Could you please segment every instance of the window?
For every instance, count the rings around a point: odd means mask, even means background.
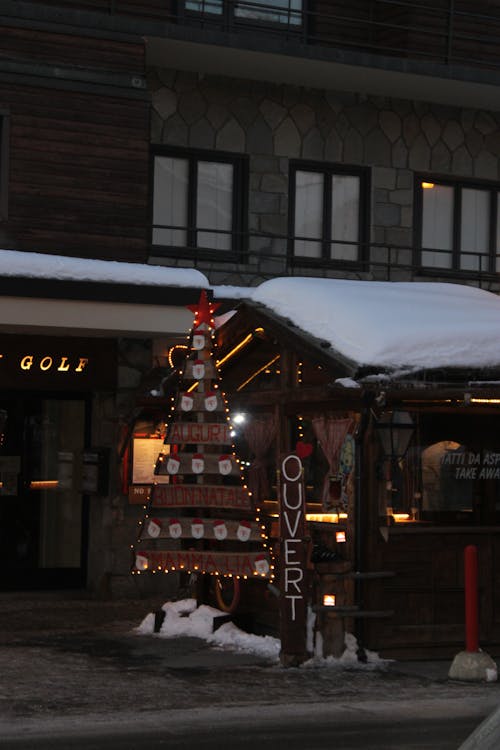
[[[153,218],[152,241],[153,246],[170,247],[231,253],[241,250],[243,234],[243,202],[245,190],[246,161],[242,158],[208,152],[182,152],[166,150],[155,154],[153,174]]]
[[[390,505],[396,515],[396,520],[448,525],[497,523],[500,511],[500,446],[497,427],[498,416],[495,412],[479,414],[456,412],[446,413],[412,413],[413,427],[408,450],[402,458],[391,464],[385,455],[378,467],[379,491],[379,509],[381,513]]]
[[[8,171],[9,139],[9,120],[8,111],[0,106],[0,220],[5,220],[8,215]]]
[[[498,223],[498,215],[500,203],[500,187],[481,184],[436,180],[427,177],[418,179],[417,200],[417,226],[420,232],[420,265],[427,268],[478,273],[483,272],[494,272],[500,270],[500,231]]]
[[[346,262],[358,262],[361,258],[361,249],[367,222],[363,222],[366,205],[365,197],[367,178],[364,170],[340,166],[313,165],[296,163],[291,165],[291,186],[290,190],[292,210],[290,233],[292,237],[292,255],[297,258]]]
[[[218,15],[225,13],[232,13],[236,19],[255,20],[273,24],[277,23],[295,26],[300,25],[302,21],[302,0],[236,0],[230,4],[227,0],[186,0],[185,5],[186,10],[205,14]]]

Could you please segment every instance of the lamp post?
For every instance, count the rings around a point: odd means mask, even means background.
[[[376,429],[380,439],[384,456],[384,462],[387,461],[389,465],[389,474],[387,480],[388,501],[387,506],[387,515],[392,517],[395,505],[398,501],[399,490],[394,487],[394,477],[401,475],[400,463],[406,453],[414,431],[414,423],[409,413],[404,411],[393,410],[385,413],[376,421]]]

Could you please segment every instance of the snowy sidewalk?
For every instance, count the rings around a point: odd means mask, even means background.
[[[35,594],[34,598],[0,595],[1,616],[0,621],[0,732],[4,736],[36,727],[57,725],[86,717],[100,723],[133,715],[143,722],[179,718],[193,709],[210,713],[210,709],[244,712],[257,705],[271,712],[292,705],[314,710],[342,711],[347,714],[361,710],[373,720],[373,714],[426,715],[473,716],[480,720],[500,704],[500,683],[461,684],[447,680],[448,662],[385,662],[375,657],[366,666],[347,660],[317,660],[299,669],[281,669],[278,660],[279,644],[273,639],[247,635],[230,624],[222,626],[213,636],[206,625],[211,613],[194,606],[187,617],[175,610],[183,607],[177,603],[166,616],[163,633],[153,635],[151,614],[161,606],[159,599],[118,602],[100,602],[68,597],[60,600]]]

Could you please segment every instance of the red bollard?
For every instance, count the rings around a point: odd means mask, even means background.
[[[473,545],[468,545],[465,549],[464,557],[465,595],[465,619],[466,641],[466,652],[479,652],[479,630],[478,607],[478,564],[477,547]]]

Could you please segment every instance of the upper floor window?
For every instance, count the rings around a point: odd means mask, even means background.
[[[367,222],[365,221],[367,174],[364,170],[341,165],[309,164],[291,163],[290,174],[291,183],[290,187],[292,252],[295,257],[328,261],[357,262],[361,260],[363,243]]]
[[[500,270],[500,228],[498,218],[500,203],[500,186],[495,186],[472,182],[443,180],[426,177],[425,179],[419,178],[416,196],[417,219],[416,223],[420,236],[420,265],[429,268],[468,272],[494,272]]]
[[[231,15],[236,19],[255,20],[266,23],[276,23],[295,26],[302,23],[302,8],[303,0],[234,0],[230,2],[226,0],[185,0],[185,10],[207,14],[218,15],[227,14]]]
[[[154,154],[153,183],[153,215],[152,244],[156,246],[182,248],[194,250],[204,249],[224,252],[236,252],[242,249],[244,224],[245,164],[244,158],[208,152],[176,151],[166,149]]]

